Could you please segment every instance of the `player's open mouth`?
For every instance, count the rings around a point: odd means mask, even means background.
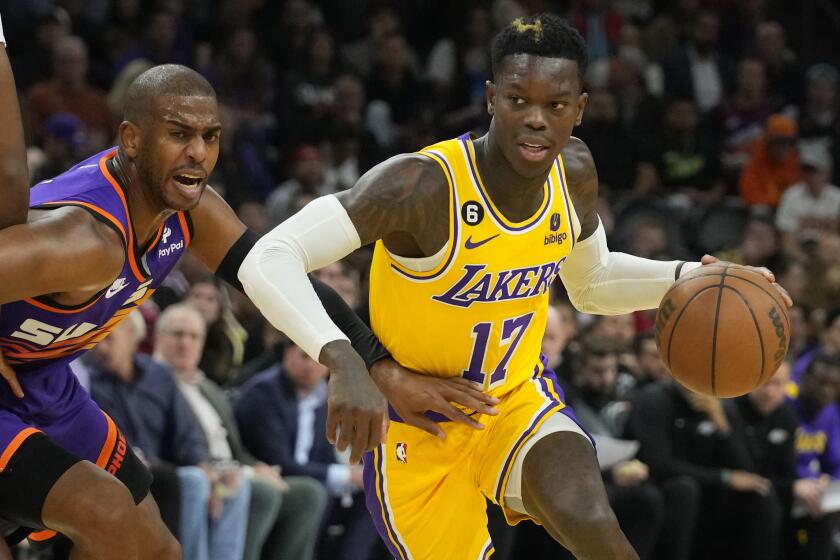
[[[193,189],[201,186],[202,182],[203,182],[205,177],[194,174],[186,173],[178,174],[173,177],[174,181],[182,187],[186,189]]]
[[[519,143],[520,151],[524,158],[530,161],[541,161],[545,159],[549,151],[547,146],[525,142]]]

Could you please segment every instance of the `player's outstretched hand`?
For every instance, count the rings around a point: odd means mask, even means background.
[[[476,429],[483,429],[484,426],[451,404],[454,403],[483,414],[494,415],[498,414],[498,410],[493,407],[500,401],[482,392],[478,384],[459,377],[451,378],[440,378],[423,375],[405,368],[392,359],[384,359],[375,363],[371,370],[371,376],[399,416],[407,423],[444,440],[445,433],[438,423],[425,416],[426,411],[437,412],[452,420]]]
[[[740,265],[723,261],[719,261],[716,257],[707,254],[702,257],[700,261],[702,265],[707,265],[716,263],[727,264],[752,270],[764,276],[773,286],[779,293],[788,308],[792,307],[793,303],[792,299],[786,290],[781,285],[776,282],[775,276],[770,270],[765,267],[756,267]]]
[[[327,437],[329,442],[336,445],[338,451],[343,452],[351,445],[350,463],[355,464],[360,461],[363,453],[371,450],[380,445],[384,438],[387,409],[385,400],[370,376],[363,360],[346,341],[334,341],[325,345],[321,353],[322,362],[330,368],[327,426]]]
[[[0,374],[6,381],[10,387],[13,393],[17,398],[24,398],[24,393],[14,371],[8,364],[0,352]]]

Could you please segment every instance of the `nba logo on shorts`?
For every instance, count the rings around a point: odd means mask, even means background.
[[[396,448],[396,456],[397,460],[403,463],[407,463],[407,443],[397,443]]]
[[[559,213],[552,213],[550,220],[550,227],[551,231],[556,231],[560,228],[561,222],[561,218]]]

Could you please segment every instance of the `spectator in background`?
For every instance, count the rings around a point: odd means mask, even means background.
[[[65,36],[54,45],[51,79],[34,84],[27,94],[30,133],[35,142],[43,142],[46,122],[52,114],[61,112],[73,114],[80,118],[86,126],[91,149],[95,151],[111,144],[116,130],[116,120],[112,117],[104,92],[89,85],[87,81],[88,65],[88,54],[86,45],[80,38],[73,36]]]
[[[720,23],[717,15],[709,11],[699,11],[696,16],[690,38],[685,45],[667,56],[663,63],[663,69],[665,76],[665,90],[667,94],[674,97],[694,99],[703,114],[707,114],[720,105],[729,86],[731,70],[729,61],[717,52],[718,35]]]
[[[581,126],[577,129],[576,134],[586,142],[598,167],[599,182],[604,183],[616,191],[626,191],[633,187],[636,171],[637,154],[633,148],[636,143],[621,121],[618,104],[615,94],[605,89],[590,90],[585,117]]]
[[[821,235],[838,231],[840,223],[840,188],[830,183],[833,167],[831,157],[826,147],[816,144],[803,149],[800,153],[800,159],[802,170],[802,181],[787,189],[781,199],[776,215],[776,226],[782,234],[785,252],[791,257],[801,260],[806,258],[806,247],[814,245]]]
[[[797,388],[801,379],[810,366],[811,362],[815,359],[820,356],[831,358],[840,358],[840,307],[835,307],[826,312],[821,326],[819,343],[814,347],[797,359],[794,364],[791,379],[792,386],[790,391],[791,395],[795,397],[798,393]]]
[[[189,65],[190,59],[189,53],[185,51],[183,47],[177,44],[178,34],[178,19],[172,12],[166,9],[157,9],[149,14],[145,22],[140,43],[134,48],[125,53],[115,64],[112,74],[117,75],[131,62],[137,59],[147,60],[154,65],[169,63]]]
[[[204,374],[220,386],[225,386],[230,382],[235,370],[243,363],[244,347],[248,334],[231,313],[229,300],[222,286],[216,278],[211,276],[192,283],[185,296],[184,303],[193,307],[200,313],[205,322],[206,332],[199,367]]]
[[[803,99],[803,75],[798,62],[793,52],[788,48],[785,30],[777,21],[765,21],[758,24],[755,28],[755,54],[764,64],[767,74],[767,85],[768,93],[776,107],[792,103],[801,103]]]
[[[721,168],[717,146],[702,134],[700,127],[700,111],[691,98],[674,98],[668,104],[664,114],[661,133],[641,157],[642,165],[649,165],[655,168],[656,175],[665,195],[680,193],[689,195],[695,202],[708,203],[724,195],[724,186],[721,179]]]
[[[795,442],[797,473],[798,479],[794,486],[795,500],[808,514],[795,522],[797,539],[794,545],[795,557],[810,560],[829,560],[832,555],[832,538],[840,521],[837,511],[829,515],[822,511],[822,497],[828,482],[840,480],[840,410],[836,401],[840,395],[840,359],[820,354],[812,360],[799,381],[799,395],[790,402],[796,414],[799,425]]]
[[[767,119],[764,135],[751,147],[749,159],[740,176],[739,183],[740,197],[749,206],[759,205],[776,208],[785,190],[801,179],[801,167],[796,142],[798,129],[795,122],[782,114],[774,114]]]
[[[320,149],[312,145],[301,145],[292,153],[292,162],[293,174],[292,178],[282,183],[271,193],[266,201],[266,206],[269,227],[272,228],[292,215],[314,198],[337,192],[335,184],[331,182],[326,172],[327,166]]]
[[[775,109],[767,95],[767,79],[764,64],[758,58],[744,58],[737,65],[734,93],[725,100],[717,114],[717,127],[721,138],[722,148],[721,160],[727,171],[737,175],[747,161],[751,147],[763,134],[769,118]]]
[[[794,440],[796,436],[798,423],[793,412],[785,402],[785,390],[790,377],[791,365],[784,361],[775,374],[761,386],[749,394],[727,402],[727,414],[732,419],[733,437],[740,440],[740,446],[747,451],[745,469],[766,478],[770,481],[781,506],[781,512],[790,512],[794,492],[800,495],[803,491],[798,480],[794,486],[796,475],[796,464],[794,452]],[[778,560],[781,538],[771,550],[773,554],[766,560]],[[769,538],[778,538],[782,535],[770,533]]]
[[[671,375],[662,360],[656,341],[655,335],[651,330],[637,335],[634,341],[635,359],[636,367],[631,371],[636,381],[631,391],[637,391],[646,385],[652,383],[660,383],[670,381]]]
[[[834,161],[840,160],[840,112],[838,112],[838,98],[837,93],[840,76],[834,66],[824,63],[820,63],[809,68],[806,74],[806,83],[805,101],[801,106],[791,105],[785,108],[784,112],[798,122],[800,135],[800,146],[804,151],[813,145],[828,149]],[[840,182],[840,170],[834,169],[834,182]]]
[[[422,85],[413,63],[411,50],[404,36],[394,33],[382,39],[380,48],[377,52],[374,65],[366,83],[368,99],[382,101],[387,106],[391,121],[397,126],[405,125],[417,117],[417,110],[424,93]]]
[[[316,270],[311,274],[335,290],[351,308],[357,308],[360,302],[360,295],[358,279],[356,271],[352,269],[346,261],[338,261]]]
[[[37,17],[33,25],[32,36],[33,40],[24,49],[16,50],[10,58],[14,72],[17,87],[24,91],[37,82],[48,80],[56,46],[62,39],[70,34],[72,26],[68,13],[63,7],[53,7]]]
[[[233,31],[220,51],[216,60],[215,66],[211,71],[211,81],[215,82],[219,100],[232,110],[237,121],[247,120],[254,124],[265,121],[269,110],[274,100],[274,85],[275,79],[273,69],[260,48],[254,30],[248,27],[242,27]]]
[[[144,331],[144,324],[139,312],[133,312],[91,353],[96,358],[91,364],[91,396],[115,421],[141,452],[139,456],[152,467],[155,475],[165,481],[165,475],[174,469],[178,482],[176,490],[153,486],[163,498],[161,505],[164,519],[177,515],[178,537],[184,558],[190,560],[227,560],[238,557],[243,546],[250,493],[249,487],[233,491],[225,500],[217,492],[218,473],[208,465],[208,453],[189,408],[181,396],[171,371],[147,357],[135,352]],[[173,492],[181,494],[177,506],[173,506]]]
[[[586,42],[590,62],[594,62],[602,58],[607,57],[614,52],[620,32],[624,23],[624,17],[622,13],[612,7],[610,0],[582,0],[570,16],[570,20],[580,32]]]
[[[234,410],[244,442],[257,458],[267,463],[280,465],[286,474],[310,476],[321,481],[334,498],[329,516],[331,520],[343,520],[344,531],[335,554],[328,557],[340,560],[368,560],[379,539],[364,500],[361,465],[350,465],[337,459],[335,448],[326,440],[327,390],[327,368],[311,359],[298,347],[289,343],[284,351],[282,362],[256,375],[243,385]]]
[[[305,477],[281,479],[279,467],[258,462],[244,447],[235,422],[232,408],[221,388],[205,376],[198,366],[198,359],[205,341],[203,318],[196,309],[184,304],[177,304],[167,308],[159,317],[156,330],[155,358],[171,366],[176,376],[176,382],[196,421],[208,452],[211,464],[221,465],[222,472],[245,487],[250,487],[251,497],[247,518],[247,531],[241,556],[242,560],[277,559],[311,559],[327,497],[318,483]],[[225,558],[241,558],[233,555]]]
[[[335,83],[340,73],[337,61],[333,36],[325,29],[317,29],[308,37],[304,57],[297,61],[293,68],[283,76],[283,92],[279,101],[277,113],[283,118],[281,145],[285,146],[292,142],[310,143],[316,144],[328,138],[332,116],[331,108],[335,100]]]
[[[717,257],[723,260],[747,266],[766,267],[776,271],[781,271],[783,267],[783,258],[781,252],[781,246],[778,233],[774,227],[773,221],[769,217],[759,214],[750,217],[744,230],[740,244],[736,247],[722,251]]]
[[[379,2],[373,4],[367,18],[367,33],[358,41],[343,48],[344,62],[357,75],[367,78],[373,70],[378,55],[385,46],[386,39],[392,35],[402,33],[402,24],[400,16],[395,7],[387,2]]]
[[[824,232],[818,239],[810,258],[806,264],[806,273],[807,279],[804,293],[803,304],[813,309],[824,309],[835,306],[840,299],[840,235],[836,232]]]
[[[437,40],[428,57],[426,67],[426,77],[429,81],[436,104],[435,110],[442,115],[441,133],[445,136],[456,136],[466,130],[473,130],[486,125],[485,90],[485,82],[491,77],[490,59],[487,47],[492,35],[492,30],[489,13],[485,8],[476,5],[469,9],[465,18],[466,28],[453,39],[447,37]]]
[[[781,529],[782,509],[778,498],[766,478],[746,470],[746,452],[738,440],[732,437],[731,424],[719,399],[690,392],[672,379],[644,386],[632,399],[628,436],[640,442],[639,459],[649,465],[651,477],[662,485],[677,477],[691,477],[702,490],[702,502],[695,544],[697,557],[721,560],[753,558],[773,558]]]
[[[67,113],[56,113],[49,117],[45,125],[42,143],[43,149],[43,161],[36,167],[30,166],[31,180],[33,184],[55,177],[67,170],[86,156],[88,144],[84,124],[77,116]]]

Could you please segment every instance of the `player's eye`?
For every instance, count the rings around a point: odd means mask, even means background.
[[[179,130],[173,130],[169,132],[171,137],[180,139],[185,137],[185,133],[183,131]]]
[[[520,105],[524,103],[524,99],[520,97],[516,96],[509,96],[509,100],[515,105]]]
[[[204,136],[205,141],[209,142],[213,142],[217,141],[219,137],[219,133],[215,132],[214,133],[210,133],[205,135]]]
[[[551,105],[552,109],[559,110],[565,107],[565,103],[559,102],[552,102]]]

